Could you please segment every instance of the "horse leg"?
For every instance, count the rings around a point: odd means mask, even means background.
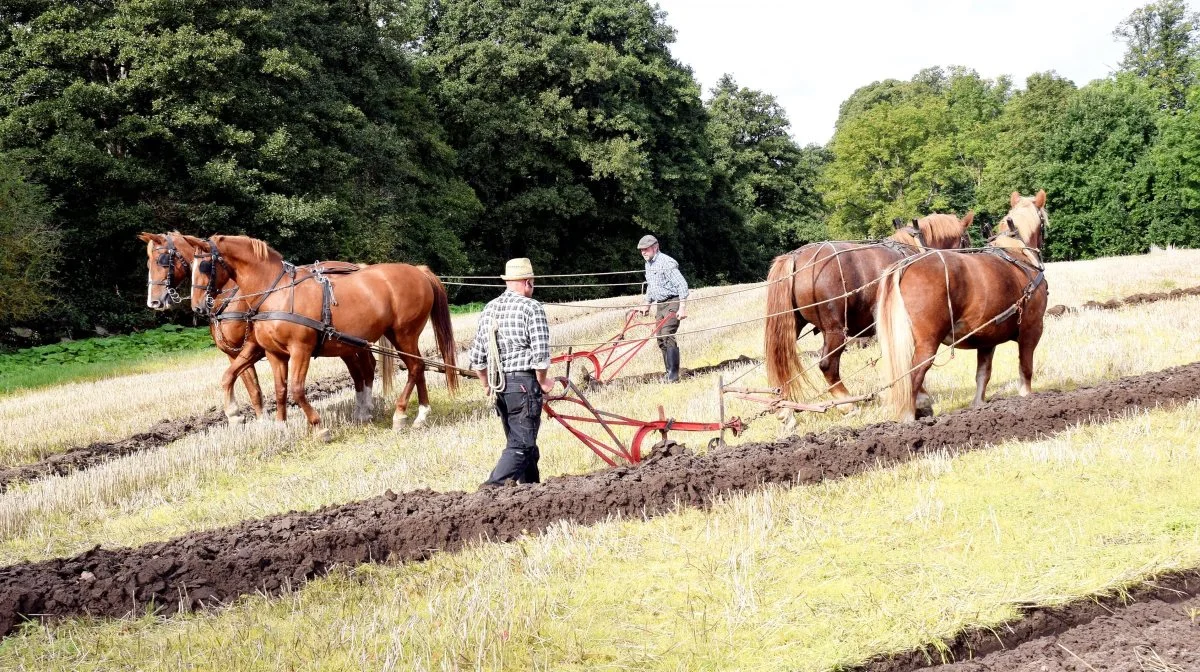
[[[393,416],[393,430],[399,431],[405,429],[408,423],[407,410],[408,401],[415,386],[415,366],[419,364],[424,365],[419,362],[414,363],[414,358],[407,356],[402,356],[407,372],[405,385],[395,402],[395,410]],[[387,334],[389,340],[402,352],[417,352],[417,350],[400,346],[401,341],[397,339],[395,331]]]
[[[819,366],[827,383],[827,390],[832,393],[835,399],[844,399],[851,396],[840,377],[840,359],[846,344],[845,332],[840,328],[825,331]]]
[[[370,422],[373,417],[374,408],[373,393],[373,384],[375,376],[377,362],[374,354],[366,350],[362,350],[359,354],[359,364],[364,385],[363,400],[363,422]]]
[[[246,342],[243,347],[241,355],[246,357],[245,369],[239,377],[247,391],[256,418],[260,420],[264,418],[263,395],[255,364],[264,357],[264,350],[255,343]],[[250,351],[250,355],[245,355],[246,351]]]
[[[991,376],[994,351],[994,346],[989,347],[980,347],[977,352],[976,394],[972,403],[973,408],[981,406],[985,403],[985,392]]]
[[[244,349],[235,355],[228,354],[230,362],[228,367],[221,377],[221,384],[223,392],[223,410],[229,424],[234,425],[242,422],[241,412],[235,399],[234,386],[239,377],[243,380],[252,401],[256,400],[254,392],[258,392],[256,410],[256,414],[261,418],[262,408],[261,391],[258,386],[257,375],[253,379],[253,388],[246,378],[247,372],[253,371],[252,365],[259,353],[249,348]]]
[[[275,389],[276,411],[276,421],[282,423],[286,422],[287,416],[287,392],[288,366],[288,359],[283,355],[268,351],[267,357],[272,369]]]
[[[1040,322],[1035,326],[1022,328],[1018,336],[1018,343],[1020,378],[1019,395],[1023,397],[1030,395],[1034,363],[1034,353],[1042,335],[1042,326]]]
[[[939,343],[939,339],[921,339],[919,335],[913,334],[917,339],[917,345],[912,363],[917,366],[912,373],[912,386],[915,391],[914,406],[910,416],[904,419],[910,420],[933,415],[933,406],[932,399],[924,389],[924,381],[928,370],[932,367]],[[932,343],[931,347],[926,343]]]
[[[424,427],[431,410],[425,374],[425,365],[423,361],[417,360],[410,365],[409,373],[410,379],[415,379],[418,397],[418,413],[413,425],[414,429]],[[418,345],[415,337],[410,345],[415,349],[405,351],[416,352]]]
[[[362,374],[357,352],[341,357],[346,366],[354,384],[355,392],[355,407],[352,413],[352,420],[355,422],[362,422],[363,404],[362,400],[364,385]]]
[[[320,416],[306,398],[305,386],[308,369],[311,361],[311,352],[294,352],[290,353],[291,372],[288,381],[288,389],[291,397],[298,404],[305,415],[311,430],[315,431],[315,435],[318,440],[325,442],[330,440],[330,432],[328,428],[318,428],[320,424]]]

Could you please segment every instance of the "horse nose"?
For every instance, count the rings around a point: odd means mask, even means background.
[[[157,299],[152,299],[148,301],[148,305],[150,308],[157,309],[161,307],[162,305],[161,301]]]

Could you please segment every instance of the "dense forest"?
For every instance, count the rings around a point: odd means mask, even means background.
[[[759,280],[774,255],[813,240],[869,238],[887,233],[892,218],[974,208],[983,221],[1003,215],[1010,191],[1048,191],[1051,219],[1047,256],[1052,261],[1141,252],[1153,245],[1200,245],[1200,91],[1196,17],[1181,0],[1163,0],[1136,10],[1113,31],[1127,47],[1118,72],[1081,86],[1052,72],[1030,75],[1022,86],[957,67],[929,67],[907,80],[865,84],[842,103],[833,137],[826,146],[800,146],[790,137],[788,118],[773,96],[724,77],[708,92],[669,51],[675,31],[648,0],[348,0],[5,0],[0,12],[0,341],[16,342],[141,328],[170,318],[145,309],[145,256],[137,232],[243,233],[263,238],[298,264],[327,259],[423,262],[443,274],[496,274],[508,257],[528,256],[543,273],[638,269],[635,241],[647,231],[656,234],[695,284]],[[455,301],[481,298],[480,289],[461,288]],[[543,300],[581,297],[545,289]]]

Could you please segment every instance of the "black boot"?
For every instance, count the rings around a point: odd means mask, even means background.
[[[680,353],[677,345],[671,344],[664,351],[664,359],[666,367],[666,378],[667,382],[677,382],[679,379],[680,357]]]

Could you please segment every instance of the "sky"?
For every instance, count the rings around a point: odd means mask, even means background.
[[[1020,89],[1030,73],[1053,70],[1080,86],[1114,72],[1124,53],[1124,45],[1112,36],[1113,29],[1132,12],[1150,0],[1092,0],[1069,2],[1058,0],[823,0],[653,0],[667,13],[666,22],[678,32],[671,54],[692,69],[702,86],[706,100],[720,75],[730,73],[740,86],[771,93],[786,110],[796,142],[824,144],[830,139],[840,103],[859,87],[888,78],[907,80],[924,67],[960,65],[973,69],[986,79],[1008,74]]]

